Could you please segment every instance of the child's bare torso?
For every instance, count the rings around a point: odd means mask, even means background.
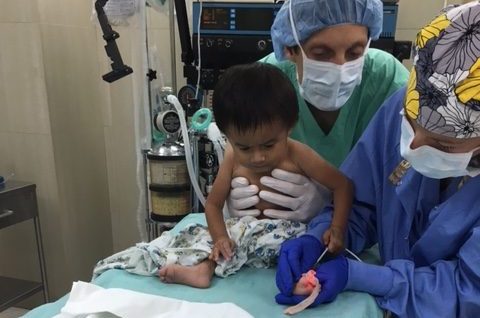
[[[259,190],[265,190],[273,192],[278,192],[265,186],[260,183],[260,178],[264,176],[271,176],[271,171],[264,172],[262,173],[258,173],[234,161],[234,164],[232,174],[232,178],[239,177],[243,177],[249,180],[249,183],[258,186]],[[303,173],[299,166],[293,161],[292,156],[292,151],[290,151],[286,157],[280,164],[275,167],[277,169],[281,169],[290,172],[294,173],[303,174]],[[262,211],[268,209],[285,209],[285,208],[273,204],[267,201],[260,199],[260,202],[254,207]],[[291,150],[292,146],[288,148]],[[263,215],[259,216],[262,217]]]

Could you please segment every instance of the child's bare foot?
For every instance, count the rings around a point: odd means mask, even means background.
[[[215,268],[216,264],[214,262],[207,260],[197,265],[191,266],[186,266],[174,264],[170,265],[164,267],[159,270],[158,275],[161,281],[165,283],[177,283],[199,288],[208,288],[210,284]]]

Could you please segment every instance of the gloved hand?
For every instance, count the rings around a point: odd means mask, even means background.
[[[301,275],[311,269],[324,249],[323,244],[316,238],[310,235],[303,235],[297,238],[285,241],[281,246],[278,261],[276,276],[276,284],[282,294],[290,296],[292,293],[295,283],[300,279]]]
[[[264,200],[289,209],[293,211],[288,211],[272,209],[267,209],[263,211],[264,215],[273,218],[284,219],[305,222],[309,221],[321,211],[326,204],[330,202],[331,198],[331,192],[325,187],[315,182],[304,176],[279,169],[272,170],[272,177],[264,176],[259,180],[262,184],[284,194],[275,193],[263,190],[259,194],[260,198]]]
[[[338,294],[344,290],[348,279],[348,263],[346,258],[342,255],[319,266],[316,271],[316,275],[321,285],[321,291],[320,293],[310,307],[314,307],[320,304],[330,302],[334,300]],[[278,293],[275,298],[277,303],[288,305],[294,305],[304,300],[306,296],[289,295],[284,293]]]
[[[229,195],[227,199],[227,205],[229,213],[231,217],[235,217],[252,216],[256,217],[260,215],[261,211],[255,208],[247,209],[253,207],[261,201],[258,196],[259,188],[255,185],[250,185],[248,180],[243,177],[235,177],[231,182],[231,186],[232,188]]]

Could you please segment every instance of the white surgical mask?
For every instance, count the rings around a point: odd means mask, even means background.
[[[352,61],[339,65],[334,63],[317,61],[310,59],[303,53],[303,79],[299,86],[301,96],[317,108],[326,111],[333,111],[339,109],[345,104],[352,94],[355,88],[361,81],[364,62],[364,56]]]
[[[311,104],[320,110],[327,111],[334,111],[339,109],[345,104],[352,94],[356,86],[361,83],[365,56],[369,46],[370,39],[362,56],[352,61],[339,65],[329,62],[318,61],[308,58],[303,50],[299,40],[293,19],[292,6],[292,1],[290,0],[289,5],[289,10],[291,26],[293,35],[302,53],[303,59],[303,75],[302,82],[299,81],[299,90],[302,97]]]
[[[480,168],[472,168],[468,166],[474,152],[480,148],[477,148],[467,153],[449,153],[441,151],[433,147],[426,145],[421,146],[415,149],[410,149],[415,135],[414,131],[404,114],[402,117],[401,131],[400,150],[402,157],[406,159],[416,171],[425,176],[436,179],[440,179],[452,177],[469,176],[474,177],[480,174]]]

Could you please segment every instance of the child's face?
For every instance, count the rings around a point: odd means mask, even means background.
[[[273,122],[275,123],[263,125],[254,130],[244,132],[240,132],[234,128],[226,130],[226,134],[233,149],[236,161],[240,164],[256,173],[268,173],[275,168],[287,157],[288,151],[288,140],[289,130],[284,127],[279,121]]]

